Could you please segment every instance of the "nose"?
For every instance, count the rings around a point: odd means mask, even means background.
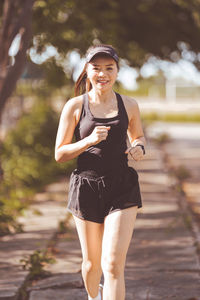
[[[99,74],[99,76],[104,76],[105,75],[104,71],[100,71]]]

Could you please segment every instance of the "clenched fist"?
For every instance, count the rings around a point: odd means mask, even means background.
[[[131,157],[136,161],[142,160],[144,157],[144,153],[142,147],[138,145],[136,145],[136,146],[128,148],[125,152],[126,154],[130,153]]]
[[[95,145],[96,144],[97,144],[103,140],[107,140],[106,139],[108,135],[108,131],[109,131],[111,127],[109,126],[96,126],[91,134],[90,134],[88,138],[90,139],[91,144]]]

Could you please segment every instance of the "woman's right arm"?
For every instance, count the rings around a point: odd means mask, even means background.
[[[75,143],[71,143],[74,133],[75,128],[77,123],[76,117],[78,110],[80,116],[80,100],[73,98],[68,101],[65,105],[62,111],[60,118],[57,134],[55,148],[55,160],[58,162],[65,162],[72,159],[76,157],[80,154],[90,146],[91,146],[91,142],[89,138],[87,137]]]
[[[74,133],[75,128],[78,122],[78,118],[80,117],[80,113],[82,106],[81,96],[71,99],[66,103],[62,111],[60,118],[57,134],[55,148],[55,160],[60,163],[65,162],[74,158],[78,156],[83,152],[89,147],[98,143],[103,140],[105,140],[108,134],[109,127],[103,126],[96,126],[93,131],[90,135],[75,143],[71,143]]]

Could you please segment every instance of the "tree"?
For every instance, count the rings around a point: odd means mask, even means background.
[[[62,61],[66,58],[67,53],[75,49],[82,55],[89,45],[95,42],[101,42],[111,44],[117,47],[120,56],[126,58],[130,66],[139,67],[152,55],[164,59],[175,61],[179,60],[186,51],[190,51],[190,58],[195,65],[200,69],[200,65],[198,53],[200,48],[200,39],[196,38],[200,35],[200,0],[117,0],[97,0],[93,1],[81,0],[69,0],[65,1],[61,0],[4,0],[0,5],[0,11],[3,16],[0,20],[1,27],[0,36],[0,108],[1,112],[7,99],[11,94],[15,87],[17,80],[20,76],[24,66],[27,49],[34,47],[38,53],[43,53],[48,45],[52,45],[56,48],[59,55],[59,60],[52,59],[43,64],[45,68],[48,72],[53,72],[63,78],[64,76]],[[8,50],[13,40],[17,33],[21,33],[21,42],[20,49],[15,58],[15,64],[8,69],[9,61]],[[32,23],[33,37],[31,39],[31,22]],[[33,12],[33,23],[31,21],[31,12]],[[66,80],[59,80],[63,85]]]
[[[32,9],[34,0],[14,0],[16,1],[9,0],[5,0],[0,8],[2,12],[1,26],[0,33],[0,74],[0,111],[2,111],[8,98],[12,93],[15,88],[17,81],[21,75],[25,65],[26,57],[26,52],[30,45],[31,36],[32,14]],[[12,43],[14,39],[19,33],[20,37],[20,43],[19,50],[16,56],[13,64],[11,64],[9,54],[9,50]]]
[[[200,51],[200,40],[197,38],[200,33],[200,0],[193,0],[189,1],[185,0],[130,0],[106,1],[96,0],[86,5],[85,1],[77,0],[74,4],[72,11],[68,18],[68,25],[72,24],[71,28],[74,28],[73,24],[78,24],[79,32],[83,32],[87,29],[88,23],[92,27],[97,39],[104,42],[112,44],[118,48],[121,57],[125,57],[131,66],[139,67],[147,60],[149,56],[154,55],[160,58],[175,61],[179,60],[185,50],[189,50],[193,51],[194,63],[200,69],[199,60],[196,54]]]

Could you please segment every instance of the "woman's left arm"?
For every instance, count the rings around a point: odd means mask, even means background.
[[[129,120],[128,131],[128,135],[131,146],[131,148],[126,149],[126,153],[130,153],[133,159],[137,161],[143,159],[145,154],[146,140],[144,136],[144,134],[141,121],[139,107],[137,103],[134,99],[127,97],[126,98],[126,103]]]

